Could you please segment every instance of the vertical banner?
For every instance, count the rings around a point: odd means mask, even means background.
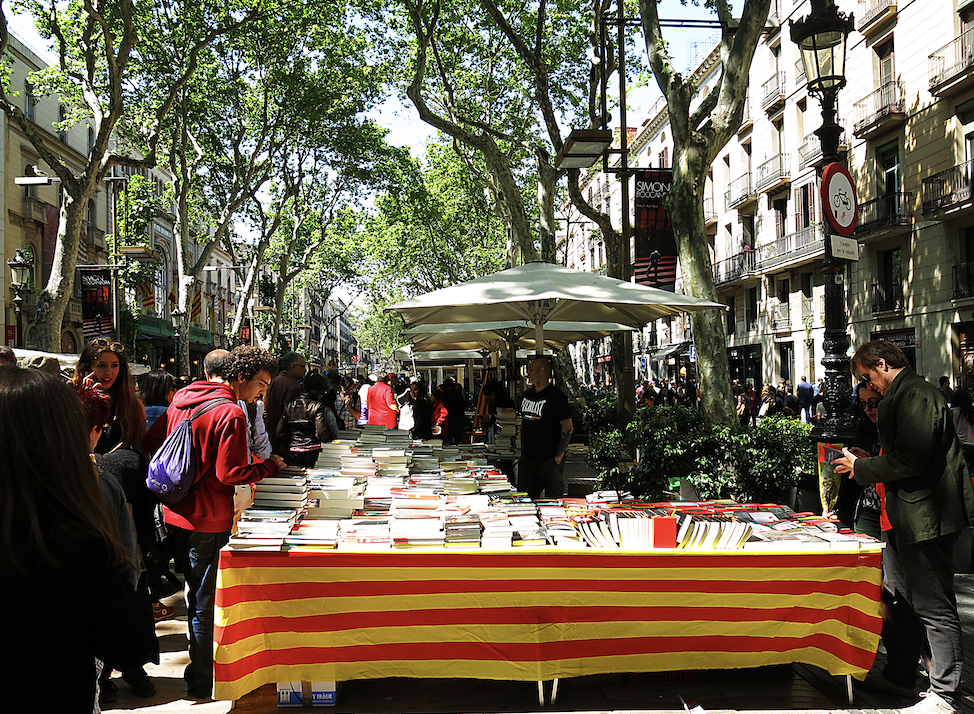
[[[675,292],[677,253],[672,225],[663,204],[672,184],[672,169],[647,169],[635,171],[634,211],[635,215],[634,236],[635,249],[634,262],[634,275],[638,284]]]
[[[113,329],[112,318],[110,270],[106,269],[85,269],[79,270],[82,295],[82,313],[84,338],[86,342],[101,337],[111,337]]]

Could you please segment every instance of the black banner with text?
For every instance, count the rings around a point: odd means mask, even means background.
[[[672,184],[672,169],[646,169],[635,172],[634,211],[635,215],[634,236],[634,275],[637,283],[669,291],[675,291],[677,252],[672,225],[663,204]]]

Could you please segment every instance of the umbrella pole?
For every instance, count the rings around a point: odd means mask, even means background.
[[[544,353],[544,324],[540,317],[535,324],[535,339],[536,347],[535,354],[541,357]]]

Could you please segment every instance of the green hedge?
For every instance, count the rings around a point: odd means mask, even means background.
[[[681,479],[688,479],[703,499],[729,498],[763,501],[779,500],[786,488],[797,484],[803,475],[814,477],[817,472],[814,448],[809,438],[810,426],[799,420],[771,417],[762,419],[756,427],[725,426],[712,424],[705,420],[701,411],[687,407],[639,407],[624,433],[612,427],[611,421],[603,421],[604,428],[589,432],[589,464],[599,470],[603,488],[621,488],[640,498],[659,500]],[[619,463],[635,457],[636,467],[627,473],[619,469]],[[594,421],[597,417],[594,409],[590,416]]]

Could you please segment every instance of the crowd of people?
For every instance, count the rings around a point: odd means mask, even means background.
[[[229,538],[235,511],[247,505],[253,484],[289,465],[312,465],[319,450],[341,431],[368,424],[409,430],[415,438],[460,439],[466,427],[464,394],[452,379],[436,386],[431,397],[426,383],[389,374],[357,378],[308,371],[306,358],[290,352],[278,360],[262,349],[245,346],[211,352],[204,361],[205,378],[184,386],[162,369],[133,380],[123,344],[99,338],[85,346],[71,380],[62,379],[58,366],[39,362],[20,369],[10,349],[0,348],[0,600],[16,616],[7,633],[17,652],[3,671],[6,702],[13,711],[95,712],[115,695],[114,671],[137,695],[149,697],[156,691],[143,666],[160,656],[153,623],[173,614],[160,600],[182,588],[187,604],[190,663],[183,673],[190,696],[209,698],[213,683],[213,635],[218,554]],[[945,377],[937,388],[913,372],[901,350],[889,342],[874,341],[862,346],[853,357],[855,440],[832,465],[844,478],[835,515],[847,525],[883,540],[885,669],[867,676],[866,685],[910,697],[917,693],[918,661],[926,671],[928,688],[904,714],[954,714],[958,711],[963,653],[953,580],[954,547],[963,530],[974,523],[974,489],[969,462],[974,452],[974,406],[966,388],[951,389]],[[552,362],[540,356],[528,366],[529,387],[516,403],[498,381],[484,384],[486,438],[498,437],[497,409],[516,407],[523,421],[518,483],[532,498],[562,496],[564,456],[574,431],[567,398],[552,381]],[[196,477],[185,498],[163,505],[146,486],[147,463],[159,446],[190,418]],[[818,389],[803,378],[795,392],[766,385],[759,398],[750,382],[735,391],[749,418],[791,410],[791,416],[813,420]],[[696,388],[665,383],[640,385],[643,404],[696,403]],[[58,696],[38,696],[48,686],[51,651],[57,651]]]

